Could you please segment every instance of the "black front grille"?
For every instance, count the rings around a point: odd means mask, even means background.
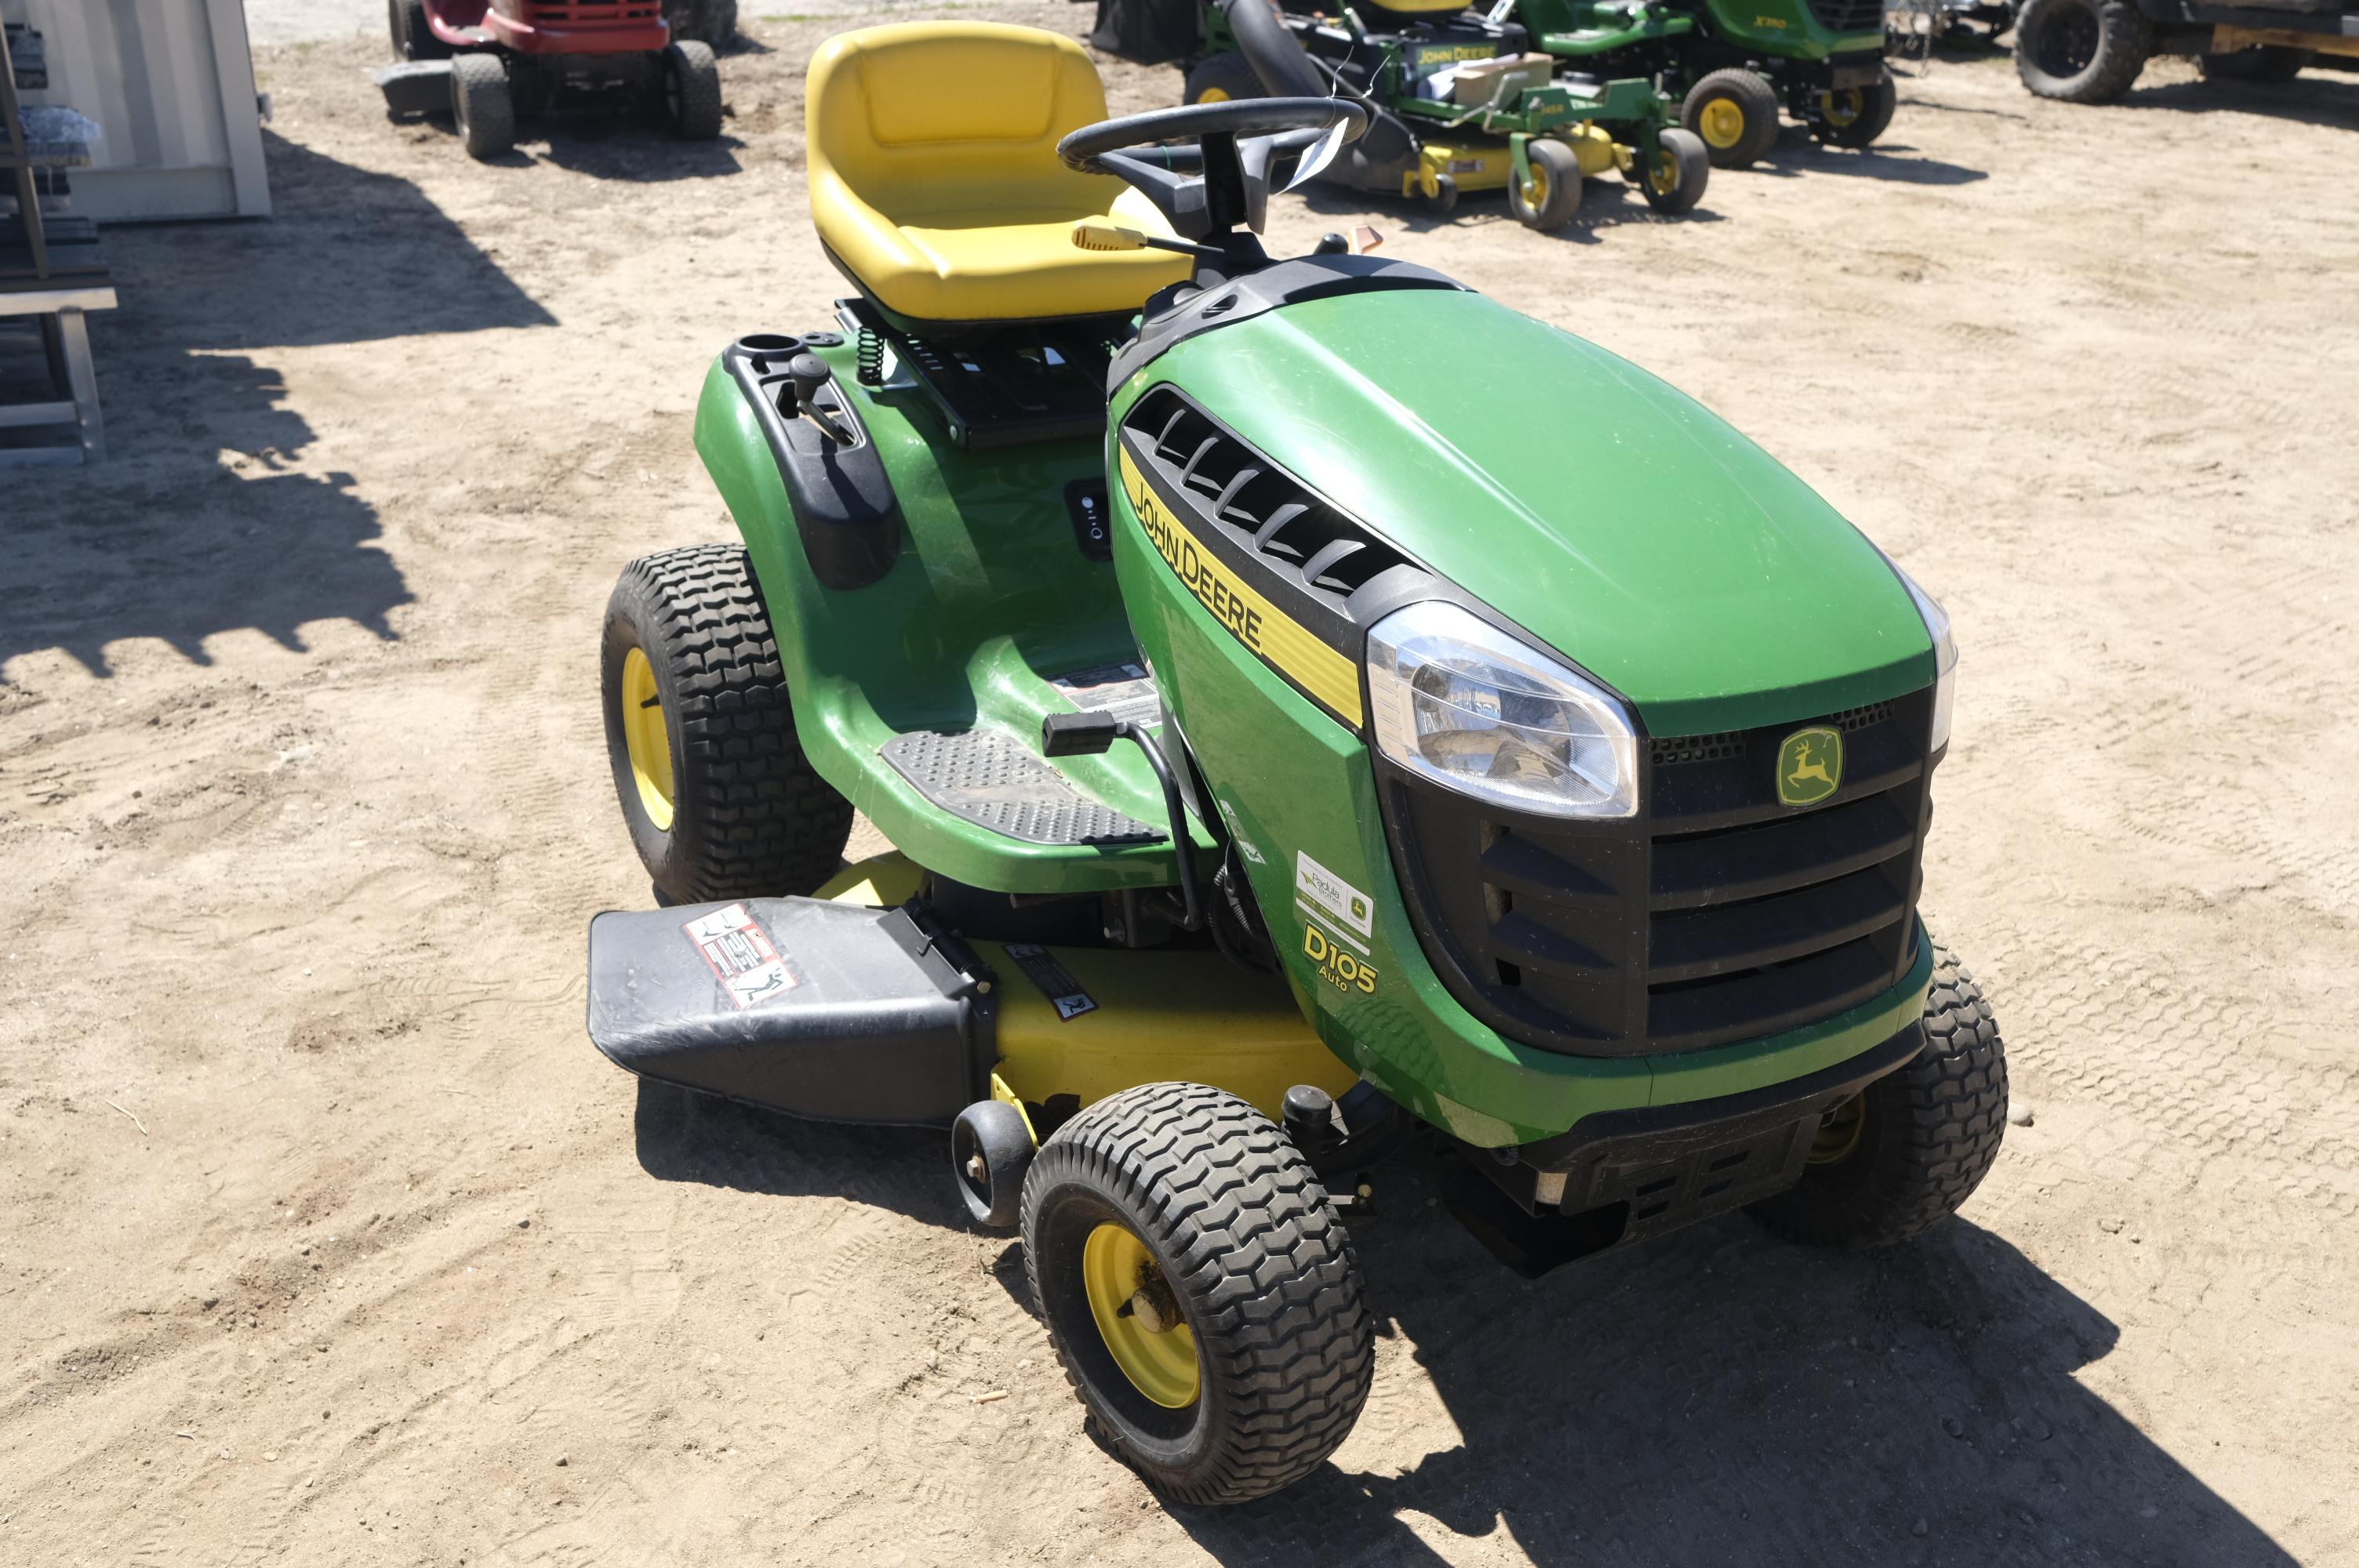
[[[1584,823],[1505,815],[1386,767],[1385,794],[1399,870],[1429,956],[1459,1000],[1515,1040],[1571,1054],[1616,1055],[1698,1049],[1767,1034],[1825,1019],[1896,984],[1915,960],[1913,919],[1926,820],[1930,691],[1817,719],[1748,730],[1654,739],[1647,745],[1641,815],[1617,823]],[[1808,722],[1843,732],[1843,787],[1827,801],[1801,809],[1779,804],[1773,772],[1783,739]]]
[[[1884,27],[1885,0],[1809,0],[1810,10],[1821,26],[1836,34],[1882,33]]]

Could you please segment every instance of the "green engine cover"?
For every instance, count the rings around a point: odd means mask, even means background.
[[[1690,399],[1611,354],[1473,294],[1438,291],[1349,294],[1277,309],[1180,342],[1115,394],[1108,444],[1117,572],[1135,631],[1233,834],[1300,1004],[1331,1048],[1396,1098],[1469,1142],[1490,1147],[1549,1137],[1593,1111],[1711,1098],[1788,1080],[1873,1048],[1916,1018],[1930,973],[1930,945],[1901,986],[1832,1019],[1758,1041],[1658,1057],[1579,1057],[1523,1046],[1471,1016],[1425,961],[1393,870],[1355,690],[1337,696],[1328,666],[1284,679],[1264,655],[1284,633],[1189,546],[1119,449],[1120,421],[1145,391],[1167,379],[1302,482],[1434,573],[1453,581],[1620,691],[1658,736],[1753,727],[1879,701],[1924,687],[1934,676],[1930,639],[1907,593],[1875,547],[1790,472]]]

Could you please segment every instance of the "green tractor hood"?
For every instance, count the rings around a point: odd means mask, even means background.
[[[1908,593],[1876,547],[1795,475],[1699,404],[1610,352],[1473,293],[1436,290],[1350,294],[1270,311],[1177,344],[1154,367],[1317,492],[1623,693],[1655,735],[1702,733],[1823,714],[1890,697],[1933,679],[1930,639]]]

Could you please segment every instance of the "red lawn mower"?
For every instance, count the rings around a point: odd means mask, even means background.
[[[660,118],[682,139],[712,139],[722,128],[722,94],[714,50],[701,39],[674,37],[663,0],[387,0],[391,37],[397,65],[376,77],[395,114],[451,110],[469,154],[481,160],[495,157],[513,148],[518,119],[538,116],[560,102],[614,101]]]

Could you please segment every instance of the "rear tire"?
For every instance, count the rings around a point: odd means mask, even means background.
[[[602,690],[611,763],[624,816],[647,872],[662,896],[677,903],[809,892],[838,870],[851,827],[853,808],[810,765],[798,739],[775,633],[743,547],[715,543],[642,557],[625,569],[609,601],[602,654]]]
[[[514,103],[506,67],[496,55],[469,52],[453,59],[451,76],[454,120],[468,155],[481,161],[503,157],[514,148],[516,124]]]
[[[1807,114],[1811,135],[1824,144],[1850,149],[1864,148],[1878,139],[1889,126],[1897,109],[1897,85],[1888,69],[1880,67],[1877,80],[1872,86],[1816,94]]]
[[[1511,172],[1508,189],[1510,209],[1518,222],[1537,232],[1547,232],[1562,228],[1576,213],[1582,196],[1582,172],[1576,153],[1560,141],[1536,138],[1527,143],[1527,155],[1536,189],[1528,198]]]
[[[1183,86],[1183,103],[1191,104],[1255,99],[1266,95],[1249,64],[1237,53],[1222,53],[1207,56],[1186,72]]]
[[[1748,1212],[1768,1229],[1791,1240],[1815,1245],[1862,1248],[1888,1246],[1909,1239],[1954,1213],[1981,1183],[1997,1156],[2006,1130],[2008,1087],[2003,1038],[1979,988],[1952,954],[1936,943],[1934,972],[1923,1011],[1924,1044],[1917,1056],[1829,1114],[1802,1179],[1795,1187],[1749,1206]]]
[[[723,124],[723,97],[717,61],[710,45],[691,40],[667,45],[662,59],[666,117],[674,135],[684,140],[707,140],[719,136]]]
[[[2315,59],[2313,51],[2276,46],[2258,46],[2228,53],[2204,55],[2198,59],[2198,70],[2206,80],[2250,83],[2279,84],[2291,81]]]
[[[664,14],[674,40],[692,40],[706,43],[717,49],[730,43],[736,35],[739,0],[665,0]]]
[[[1158,1082],[1123,1091],[1084,1109],[1041,1145],[1024,1184],[1023,1231],[1028,1281],[1069,1380],[1114,1446],[1161,1492],[1190,1504],[1236,1504],[1277,1491],[1312,1473],[1347,1436],[1367,1396],[1373,1368],[1372,1325],[1348,1237],[1319,1178],[1281,1129],[1237,1097],[1200,1085]]]
[[[1744,169],[1772,151],[1779,131],[1781,110],[1775,88],[1758,73],[1744,68],[1728,68],[1712,71],[1695,83],[1683,101],[1681,117],[1684,127],[1704,140],[1709,158],[1714,168]]]
[[[416,61],[448,59],[452,53],[450,46],[434,35],[429,23],[422,0],[388,0],[388,20],[393,56],[397,60]]]
[[[1708,185],[1712,167],[1702,138],[1683,128],[1669,128],[1658,133],[1658,150],[1651,158],[1640,152],[1626,177],[1639,189],[1651,209],[1667,216],[1681,215],[1694,209]]]
[[[2084,105],[2115,103],[2135,83],[2152,49],[2152,26],[2130,0],[2025,0],[2016,17],[2015,59],[2021,81],[2035,95]]]

